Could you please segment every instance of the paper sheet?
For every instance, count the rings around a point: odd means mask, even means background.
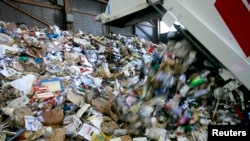
[[[92,133],[95,132],[93,133],[99,134],[99,130],[96,128],[86,123],[84,123],[82,127],[78,133],[80,135],[84,137],[85,139],[90,140],[91,140]]]

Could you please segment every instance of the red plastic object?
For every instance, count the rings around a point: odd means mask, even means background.
[[[148,50],[148,53],[153,53],[155,48],[154,46],[150,46]]]
[[[242,119],[243,117],[243,115],[238,105],[234,105],[234,108],[237,114],[239,119]]]

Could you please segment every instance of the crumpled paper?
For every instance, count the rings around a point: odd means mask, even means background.
[[[46,138],[46,141],[64,141],[65,139],[66,129],[62,128],[59,128],[55,130],[50,136]]]
[[[82,121],[75,115],[70,115],[66,117],[65,116],[63,123],[65,125],[64,127],[66,130],[66,135],[77,135],[79,127],[82,125]]]
[[[29,131],[37,131],[43,127],[43,125],[38,119],[38,118],[31,116],[24,116],[25,124],[25,128]]]

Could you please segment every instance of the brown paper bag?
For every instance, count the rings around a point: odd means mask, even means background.
[[[62,124],[63,122],[64,116],[63,109],[61,107],[57,107],[53,109],[52,110],[43,112],[42,114],[43,120],[44,118],[43,124],[45,125],[49,125]]]

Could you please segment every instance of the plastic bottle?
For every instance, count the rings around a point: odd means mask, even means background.
[[[192,80],[191,81],[191,86],[195,87],[198,86],[206,81],[206,78],[205,77],[211,72],[207,70],[208,71],[206,71],[198,76]]]
[[[21,56],[20,59],[21,61],[26,62],[27,62],[28,58],[25,56]]]

